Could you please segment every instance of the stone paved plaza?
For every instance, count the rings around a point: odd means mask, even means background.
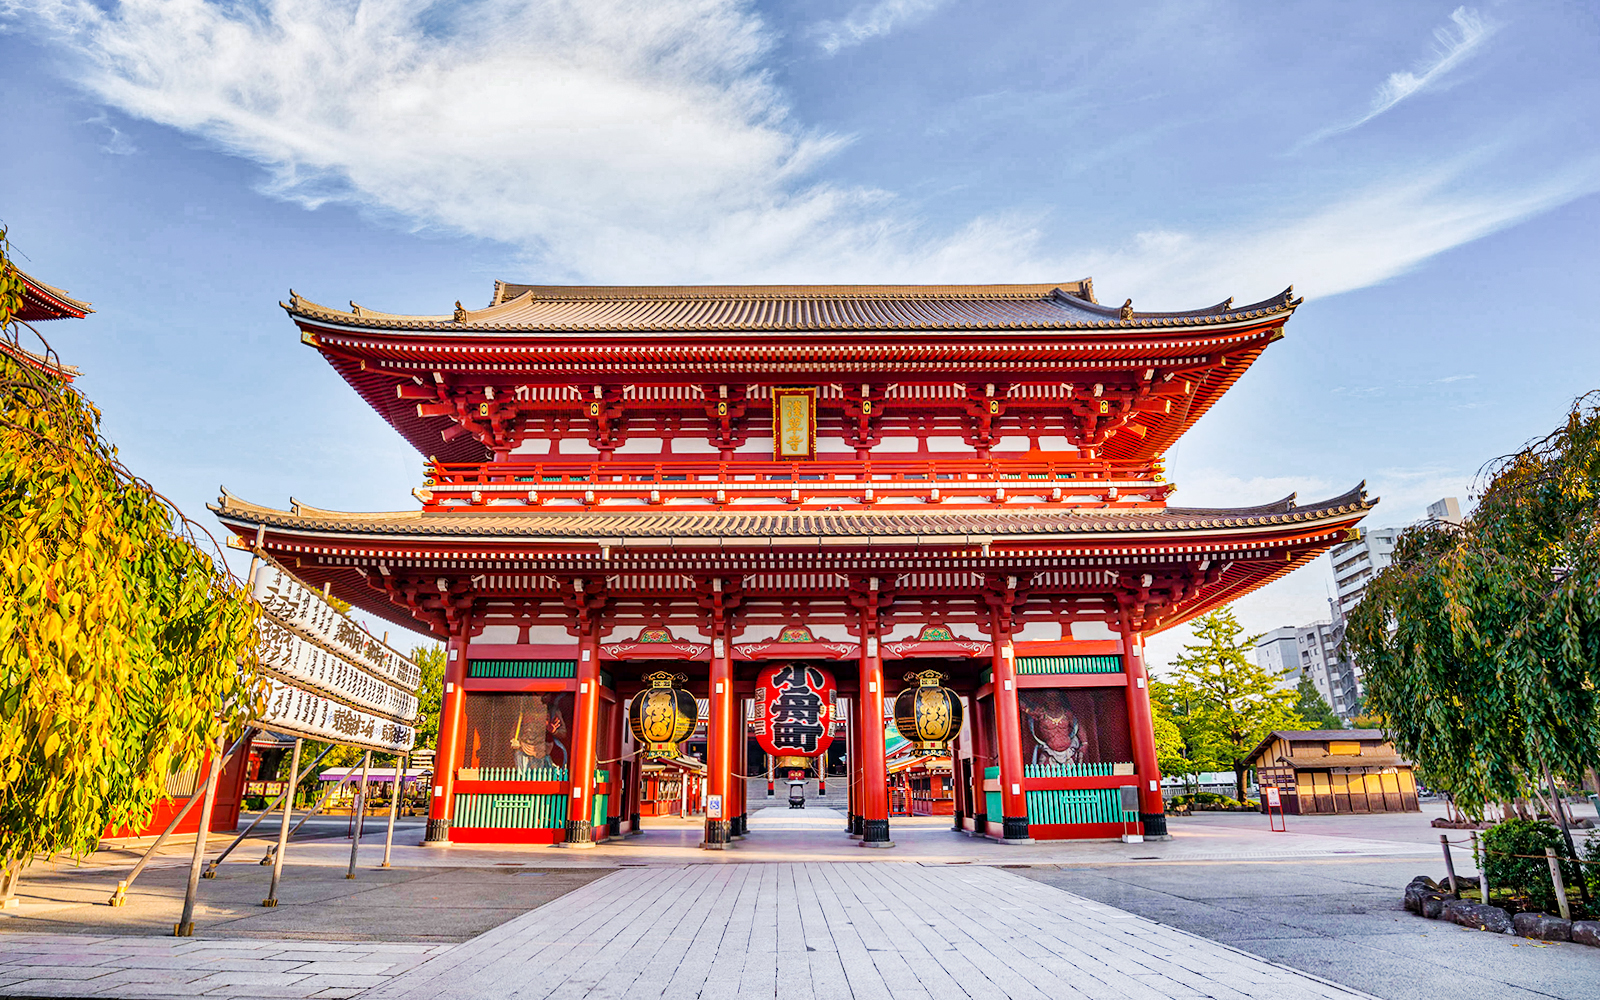
[[[343,879],[350,843],[336,836],[293,846],[279,909],[258,907],[267,874],[253,848],[202,885],[196,939],[173,939],[169,930],[182,894],[181,845],[135,885],[128,906],[112,910],[102,900],[128,863],[123,852],[106,852],[53,874],[34,869],[22,885],[23,907],[0,914],[0,996],[369,998],[380,1000],[486,997],[1127,998],[1309,998],[1378,996],[1386,1000],[1588,998],[1600,995],[1600,950],[1543,944],[1421,920],[1399,910],[1399,887],[1413,874],[1440,869],[1436,833],[1422,816],[1299,818],[1288,834],[1268,834],[1259,815],[1209,815],[1174,821],[1175,839],[1159,843],[1084,842],[1002,847],[951,833],[943,819],[896,820],[893,851],[862,851],[842,835],[843,818],[829,809],[754,812],[751,837],[720,853],[697,851],[694,824],[658,821],[642,837],[584,852],[547,848],[396,848],[396,869],[378,871],[381,838],[368,836],[356,880]]]

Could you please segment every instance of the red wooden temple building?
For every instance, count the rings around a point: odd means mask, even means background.
[[[447,642],[447,674],[427,842],[563,842],[579,846],[639,829],[639,770],[632,766],[623,708],[654,670],[682,672],[693,695],[708,701],[705,846],[720,847],[746,831],[744,707],[760,670],[774,659],[823,665],[833,673],[847,715],[851,834],[867,846],[890,846],[883,712],[911,670],[939,669],[966,703],[967,731],[955,746],[954,826],[1003,841],[1166,832],[1142,651],[1145,638],[1244,595],[1304,564],[1346,536],[1372,505],[1361,488],[1325,502],[1216,510],[1170,506],[1162,456],[1279,337],[1298,303],[1289,291],[1261,303],[1161,314],[1099,304],[1087,280],[1062,284],[946,286],[553,287],[498,283],[487,307],[425,317],[323,307],[293,295],[285,307],[309,345],[427,459],[414,510],[378,513],[267,508],[224,494],[214,511],[231,530],[362,609]],[[1120,788],[1137,786],[1138,812],[1123,811]]]

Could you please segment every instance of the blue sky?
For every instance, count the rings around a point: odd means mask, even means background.
[[[277,305],[291,287],[314,300],[430,314],[487,301],[491,282],[1048,281],[1093,276],[1101,299],[1167,309],[1265,297],[1292,283],[1308,300],[1276,345],[1169,456],[1179,504],[1226,505],[1333,495],[1363,479],[1385,500],[1371,524],[1405,524],[1441,495],[1463,495],[1481,464],[1553,426],[1574,396],[1600,383],[1594,296],[1600,211],[1600,16],[1575,3],[989,4],[916,0],[750,4],[721,0],[587,0],[581,3],[264,0],[260,2],[0,0],[1,216],[26,269],[95,303],[92,319],[47,330],[97,403],[129,464],[196,516],[221,484],[253,500],[367,510],[405,508],[421,462],[298,338]],[[1255,631],[1325,616],[1329,573],[1319,566],[1240,602],[1241,617]],[[1151,645],[1158,662],[1179,643],[1175,636]]]

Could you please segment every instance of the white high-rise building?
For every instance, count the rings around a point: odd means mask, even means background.
[[[1280,687],[1287,689],[1297,688],[1302,671],[1302,666],[1297,638],[1297,629],[1292,626],[1276,628],[1263,636],[1252,650],[1256,664],[1263,669],[1274,673],[1287,671],[1280,682]]]

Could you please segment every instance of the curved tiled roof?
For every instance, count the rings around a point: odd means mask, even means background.
[[[1090,279],[1072,282],[1024,285],[920,285],[650,286],[544,286],[497,283],[491,305],[474,311],[457,306],[453,315],[409,316],[371,311],[352,302],[348,311],[322,306],[292,293],[284,309],[299,319],[382,330],[514,332],[553,331],[609,332],[843,330],[1137,330],[1192,327],[1248,322],[1291,312],[1300,304],[1290,289],[1263,301],[1235,308],[1230,299],[1206,309],[1183,312],[1145,312],[1094,302]]]
[[[1364,483],[1338,498],[1298,507],[1291,498],[1259,507],[1224,509],[1180,508],[1123,511],[1068,509],[965,510],[937,512],[637,512],[490,508],[483,511],[362,513],[333,512],[295,504],[294,511],[282,511],[246,502],[225,492],[212,510],[224,521],[237,525],[258,525],[312,532],[407,537],[649,538],[908,537],[1010,536],[1135,534],[1263,528],[1314,522],[1367,511],[1378,501],[1366,497]]]
[[[22,280],[24,286],[22,306],[15,315],[17,319],[32,322],[66,318],[82,318],[92,311],[88,302],[74,299],[65,291],[37,280],[19,269],[15,269],[16,273]]]

